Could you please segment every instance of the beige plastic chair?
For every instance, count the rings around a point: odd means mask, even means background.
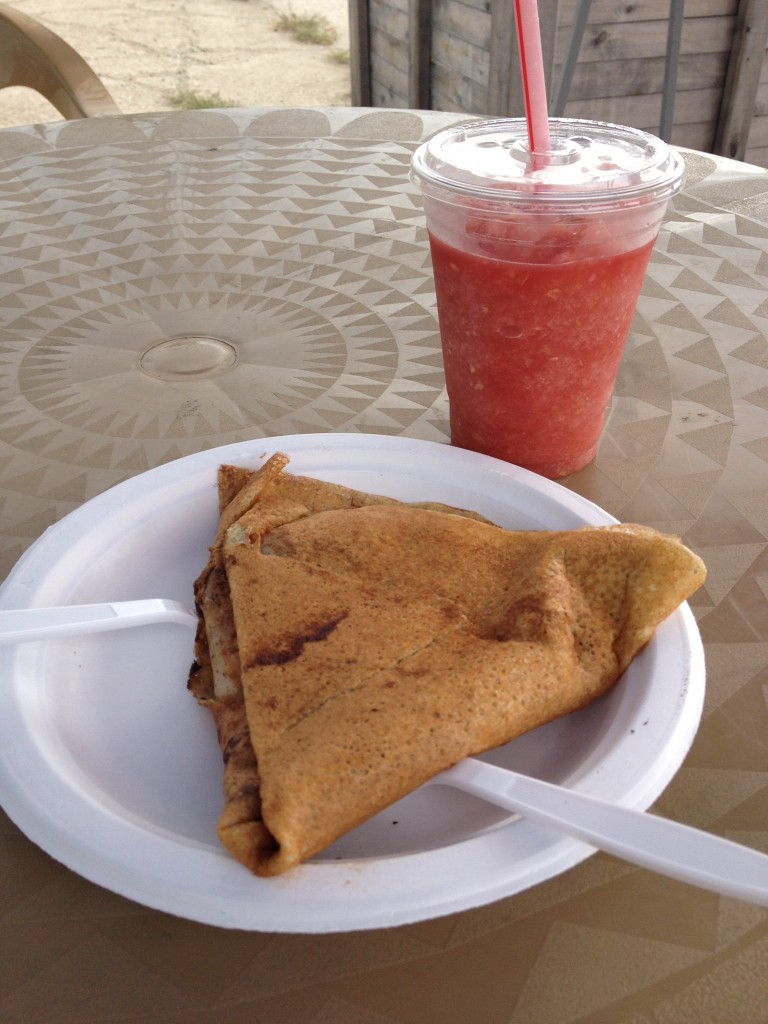
[[[0,2],[0,89],[15,86],[27,87],[41,94],[67,119],[72,119],[121,114],[120,110],[95,72],[71,46],[36,20]]]

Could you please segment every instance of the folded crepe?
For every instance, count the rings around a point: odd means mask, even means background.
[[[223,845],[255,874],[270,877],[296,865],[460,759],[491,749],[533,728],[584,706],[611,688],[660,623],[705,580],[702,561],[677,540],[647,528],[627,525],[562,532],[508,531],[477,515],[437,504],[410,504],[287,473],[288,456],[277,454],[257,472],[224,465],[219,472],[220,525],[208,561],[194,588],[200,619],[188,687],[214,717],[224,760],[224,808],[216,830]]]

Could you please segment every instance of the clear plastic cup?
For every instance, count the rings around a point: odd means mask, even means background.
[[[681,188],[683,158],[658,138],[628,127],[575,119],[550,119],[551,149],[547,154],[530,154],[525,119],[498,119],[456,126],[432,137],[413,154],[412,174],[421,186],[432,257],[450,413],[451,442],[458,446],[495,456],[555,479],[577,471],[593,459],[649,258],[669,199]]]

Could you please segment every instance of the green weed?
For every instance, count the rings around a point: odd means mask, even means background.
[[[174,108],[188,110],[233,107],[239,105],[222,98],[218,92],[209,94],[201,93],[194,90],[181,90],[168,96],[168,101]]]
[[[290,11],[279,15],[275,23],[275,30],[290,34],[295,41],[326,46],[332,45],[336,41],[338,33],[335,27],[326,19],[320,15],[314,14],[300,14]]]

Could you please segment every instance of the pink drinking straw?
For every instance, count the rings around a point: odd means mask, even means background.
[[[537,0],[514,0],[515,12],[525,108],[530,148],[533,158],[534,167],[545,160],[537,161],[536,156],[546,154],[550,148],[550,141],[546,89]]]

